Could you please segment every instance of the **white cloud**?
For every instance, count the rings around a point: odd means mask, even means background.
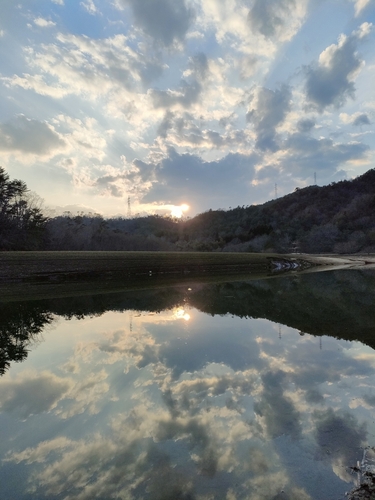
[[[158,77],[162,74],[164,67],[152,54],[148,56],[133,49],[127,37],[123,35],[117,35],[113,37],[100,40],[92,40],[83,36],[58,34],[57,39],[58,44],[43,44],[38,50],[30,46],[26,51],[27,62],[34,74],[23,73],[23,76],[3,77],[4,83],[10,87],[17,86],[27,89],[32,89],[39,94],[57,98],[61,98],[74,93],[84,98],[95,100],[100,96],[115,97],[116,92],[121,92],[121,99],[127,91],[131,95],[142,89],[142,85]]]
[[[249,28],[247,17],[249,12],[248,7],[238,0],[206,0],[199,3],[200,8],[197,20],[198,25],[204,32],[213,30],[218,43],[227,51],[232,49],[236,52],[252,56],[259,55],[266,57],[271,57],[277,49],[276,45],[270,40],[258,36],[258,34],[253,34]]]
[[[79,152],[87,159],[95,158],[101,161],[104,157],[107,143],[104,135],[96,120],[92,118],[87,118],[83,120],[78,119],[74,119],[67,115],[58,115],[54,120],[54,122],[60,129],[64,131],[64,138],[72,153]]]
[[[108,375],[103,369],[92,373],[85,377],[72,388],[66,396],[66,397],[74,401],[67,408],[56,412],[63,418],[67,418],[85,412],[87,412],[92,415],[97,414],[103,405],[103,396],[108,393],[109,385],[105,380],[107,379]]]
[[[341,121],[345,124],[351,124],[355,126],[357,126],[370,125],[371,123],[370,119],[367,113],[361,112],[357,112],[351,115],[347,113],[340,113],[339,117]]]
[[[80,2],[80,5],[91,15],[96,15],[98,12],[98,10],[93,0],[85,0],[84,2]]]
[[[58,5],[64,5],[64,0],[51,0],[52,2]]]
[[[34,19],[34,24],[40,27],[52,27],[56,25],[56,23],[52,21],[50,21],[40,17]]]
[[[360,14],[367,6],[370,2],[370,0],[352,0],[355,4],[355,15],[357,18]]]

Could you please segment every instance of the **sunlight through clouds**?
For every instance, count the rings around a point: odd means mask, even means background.
[[[188,211],[190,207],[188,205],[184,204],[183,204],[179,206],[174,206],[171,210],[171,216],[174,217],[181,218],[184,214],[184,213]]]
[[[137,213],[168,213],[180,219],[187,211],[181,208],[185,200],[189,201],[191,215],[210,209],[264,202],[272,198],[274,184],[278,183],[280,195],[289,193],[297,186],[308,185],[312,178],[311,169],[319,170],[319,184],[329,184],[343,171],[350,177],[363,173],[375,147],[372,79],[374,75],[375,56],[371,48],[374,42],[375,6],[368,0],[343,0],[340,6],[333,0],[322,2],[283,0],[175,0],[116,0],[85,0],[76,3],[53,0],[42,5],[5,0],[0,21],[0,35],[4,49],[0,58],[0,85],[3,100],[0,115],[0,145],[5,152],[2,164],[12,178],[22,171],[25,182],[51,205],[84,204],[107,216],[123,214],[128,196],[136,196]],[[20,123],[20,116],[45,132],[45,143],[38,146],[41,154],[27,155],[28,168],[23,170],[25,162],[25,141],[16,141],[14,123]],[[59,136],[59,147],[51,147],[51,131]],[[346,154],[337,154],[336,143],[329,142],[336,134],[341,148]],[[270,171],[273,175],[258,178],[255,172]],[[245,160],[241,169],[237,168],[239,155]],[[68,170],[61,168],[67,161],[73,166]],[[319,159],[315,157],[313,144],[319,149]],[[193,158],[195,163],[193,179],[191,169]],[[69,193],[69,200],[59,192]],[[353,120],[341,119],[353,115]]]

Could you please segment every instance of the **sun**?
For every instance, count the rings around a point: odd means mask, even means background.
[[[184,212],[188,211],[190,207],[186,204],[182,204],[179,206],[173,206],[171,209],[171,216],[174,217],[180,218],[183,216]]]

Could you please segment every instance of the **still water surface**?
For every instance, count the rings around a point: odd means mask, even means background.
[[[375,445],[375,324],[374,320],[375,274],[369,271],[339,271],[248,282],[220,283],[207,285],[190,283],[174,287],[99,296],[1,304],[1,367],[4,372],[0,380],[0,499],[132,499],[319,500],[340,499],[355,486],[357,478],[349,468],[362,459],[364,448]]]

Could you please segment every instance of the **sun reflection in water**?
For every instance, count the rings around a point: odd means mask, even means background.
[[[177,319],[184,319],[185,321],[189,321],[191,317],[183,308],[179,308],[174,311],[174,317]]]

